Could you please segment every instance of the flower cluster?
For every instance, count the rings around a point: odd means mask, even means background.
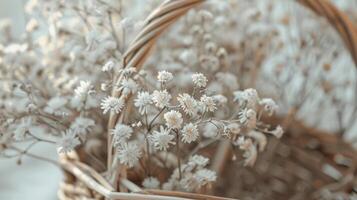
[[[177,91],[168,83],[176,80],[170,71],[158,71],[156,78],[157,85],[153,83],[149,90],[147,89],[148,77],[133,71],[130,76],[136,78],[132,79],[137,87],[132,93],[134,97],[130,116],[125,120],[125,124],[118,123],[112,131],[113,137],[113,147],[117,149],[115,159],[130,168],[140,167],[139,160],[145,164],[148,177],[143,181],[143,186],[147,188],[157,188],[161,185],[163,189],[190,191],[196,191],[216,180],[216,173],[208,168],[208,158],[196,155],[192,157],[186,157],[201,149],[200,145],[209,141],[213,144],[223,140],[229,140],[236,149],[244,151],[245,165],[253,166],[257,158],[259,151],[263,151],[267,143],[267,133],[280,138],[284,132],[280,126],[272,129],[261,121],[262,116],[271,116],[277,111],[277,104],[270,98],[260,98],[256,90],[250,89],[232,91],[229,95],[208,93],[206,87],[210,84],[207,77],[201,73],[193,73],[190,78],[191,86],[181,91]],[[161,181],[154,177],[150,169],[155,166],[166,166],[171,163],[174,167],[168,182],[161,184]],[[156,159],[162,160],[163,153],[169,154],[172,161],[167,160],[162,163],[155,163]],[[189,149],[193,153],[182,154],[185,149]],[[189,161],[185,164],[180,164],[185,160]],[[121,98],[125,98],[126,92]],[[210,147],[208,145],[202,149]],[[206,132],[214,132],[209,134]]]
[[[226,38],[212,31],[219,25],[229,28],[221,21],[234,22],[225,15],[226,3],[217,2],[217,10],[212,11],[204,10],[190,12],[178,25],[180,36],[168,33],[167,37],[177,48],[167,48],[162,43],[158,43],[158,49],[172,49],[172,52],[161,51],[156,55],[140,70],[135,66],[130,66],[123,57],[133,34],[140,26],[140,22],[136,23],[128,18],[121,18],[127,13],[122,13],[131,1],[94,1],[90,3],[82,0],[74,2],[60,1],[30,0],[25,8],[31,18],[27,28],[27,37],[18,41],[0,36],[3,42],[0,46],[0,105],[1,109],[0,124],[0,155],[9,156],[15,150],[20,157],[30,151],[33,145],[39,143],[50,143],[56,145],[58,153],[66,154],[79,148],[96,162],[102,162],[104,157],[113,158],[107,172],[109,178],[117,168],[132,170],[143,174],[142,186],[149,189],[163,189],[189,191],[197,191],[210,185],[218,176],[210,164],[208,158],[201,156],[210,153],[209,149],[226,141],[230,141],[233,154],[243,154],[245,166],[252,166],[256,161],[258,153],[265,150],[269,134],[279,138],[284,134],[280,126],[274,128],[263,122],[263,118],[273,116],[278,107],[272,98],[261,98],[256,90],[252,88],[251,80],[245,80],[245,68],[232,66],[248,66],[257,64],[249,60],[240,61],[241,52],[247,52],[246,58],[252,57],[252,49],[240,49],[232,48]],[[246,41],[252,41],[253,46],[263,38],[251,29],[252,33],[241,37]],[[34,143],[23,149],[18,148],[16,144],[28,141]],[[50,24],[49,31],[40,31],[40,24]],[[166,176],[158,176],[157,168],[166,170]],[[1,27],[0,33],[5,32],[7,27]],[[230,53],[239,55],[238,61]],[[252,20],[250,14],[243,19]],[[255,36],[248,40],[251,35]]]

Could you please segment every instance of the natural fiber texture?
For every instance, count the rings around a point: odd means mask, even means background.
[[[78,158],[61,157],[61,163],[62,167],[67,173],[67,178],[66,183],[62,184],[59,193],[60,200],[75,199],[102,199],[106,198],[113,199],[149,199],[164,200],[169,199],[173,200],[190,199],[229,199],[197,194],[165,191],[151,190],[146,191],[141,189],[136,185],[127,179],[126,169],[123,165],[118,174],[112,176],[120,176],[120,187],[124,189],[119,192],[115,192],[115,188],[103,177],[90,167],[80,162]],[[203,0],[167,0],[149,15],[142,29],[133,41],[124,55],[123,63],[124,67],[135,67],[140,69],[146,59],[150,54],[152,48],[162,32],[163,32],[181,16],[190,9],[205,1]],[[309,8],[317,14],[327,19],[335,28],[339,33],[357,66],[357,28],[348,17],[327,0],[298,0],[298,2]],[[305,168],[315,171],[321,170],[322,164],[322,160],[314,160],[313,154],[308,155],[296,146],[294,156],[305,165],[310,165]],[[317,134],[309,128],[303,128],[305,134],[312,134],[312,138],[320,144],[330,144],[329,136],[323,136],[323,134]],[[115,125],[123,119],[123,115],[111,113],[108,125],[108,130],[113,129]],[[333,156],[349,152],[340,152],[338,147],[332,149],[328,149],[328,155]],[[108,166],[112,165],[112,147],[108,147]],[[108,144],[111,144],[112,137],[108,133]],[[228,152],[223,145],[222,150],[224,156]],[[120,96],[120,93],[113,91],[112,96]],[[301,161],[301,157],[311,159]],[[301,123],[298,128],[305,127]],[[217,170],[223,166],[216,166]],[[344,169],[340,173],[347,173]],[[128,194],[127,190],[134,192]],[[355,159],[352,154],[350,158]],[[331,181],[330,177],[325,178]],[[117,80],[122,77],[116,77]],[[298,146],[299,144],[293,144]]]

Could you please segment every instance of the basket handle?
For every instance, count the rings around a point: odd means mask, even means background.
[[[167,29],[170,25],[176,21],[190,9],[205,1],[206,0],[168,0],[163,3],[150,14],[141,30],[131,44],[126,52],[125,52],[123,61],[124,66],[130,66],[140,69],[146,58],[150,55],[150,51],[161,33]],[[357,66],[357,28],[348,17],[346,14],[339,10],[327,0],[296,0],[302,4],[309,8],[317,14],[328,19],[328,20],[334,27],[338,31],[350,53],[356,66]],[[108,126],[108,130],[113,129],[117,122],[122,119],[122,113],[120,114],[111,113],[109,119]],[[112,148],[108,145],[108,166],[111,166],[112,156]],[[120,96],[120,92],[113,90],[112,95],[116,97]],[[111,137],[108,133],[108,144],[111,145]],[[115,77],[119,79],[121,77]]]
[[[159,36],[165,30],[181,16],[187,12],[190,9],[205,1],[206,0],[169,0],[166,1],[153,11],[146,20],[145,24],[124,55],[124,62],[125,66],[132,66],[140,68],[141,66],[148,56],[152,47]],[[350,53],[356,66],[357,66],[357,28],[345,13],[336,8],[329,0],[298,0],[298,2],[307,7],[319,15],[328,19],[328,20],[339,33]]]

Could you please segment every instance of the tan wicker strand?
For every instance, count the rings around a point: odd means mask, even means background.
[[[150,14],[138,35],[133,41],[124,55],[124,67],[128,66],[135,67],[139,69],[150,54],[150,51],[161,34],[163,32],[181,16],[186,13],[189,9],[198,5],[205,0],[167,0]],[[170,199],[174,200],[191,199],[216,199],[223,200],[229,198],[223,198],[197,194],[178,192],[150,190],[146,191],[151,194],[144,194],[120,192],[114,192],[107,184],[102,182],[103,177],[89,169],[90,167],[83,167],[84,164],[76,165],[73,160],[63,159],[61,163],[63,169],[72,174],[80,181],[84,183],[89,188],[107,198],[112,199],[159,199],[166,200]],[[335,28],[339,33],[349,51],[355,63],[357,64],[357,28],[347,16],[327,0],[296,0],[300,3],[309,8],[317,14],[327,19]],[[118,115],[111,113],[108,125],[108,131],[114,127],[118,120],[122,119],[122,114]],[[109,159],[108,166],[111,166],[112,158],[112,150],[110,150],[108,155]],[[112,96],[120,96],[120,93],[113,91]],[[131,187],[135,190],[138,191],[135,185]],[[112,144],[109,141],[108,145]],[[62,196],[65,194],[62,191]]]

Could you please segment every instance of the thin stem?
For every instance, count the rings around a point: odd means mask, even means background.
[[[166,107],[167,106],[163,107],[160,111],[151,121],[148,126],[148,131],[150,131],[154,122],[166,108]]]
[[[56,142],[50,140],[44,139],[34,135],[29,132],[28,134],[38,141],[41,142],[48,142],[46,143],[56,144]]]
[[[146,144],[147,158],[148,156],[147,161],[147,166],[148,164],[147,169],[147,173],[149,177],[151,174],[151,160],[150,151],[150,147],[148,135],[149,134],[147,131],[146,138]]]
[[[116,45],[117,47],[117,49],[120,53],[120,44],[119,39],[116,32],[113,22],[112,13],[111,11],[108,11],[108,17],[111,30],[112,31],[112,35],[117,45]]]
[[[49,163],[54,164],[54,165],[59,167],[59,164],[54,160],[49,159],[35,154],[27,152],[27,151],[20,149],[16,147],[13,146],[9,149],[12,149],[22,154],[23,155],[25,155],[39,160],[44,161]]]
[[[176,133],[176,155],[178,164],[179,176],[179,180],[181,180],[182,176],[181,166],[180,151],[180,139],[179,132],[176,130],[173,131]]]

